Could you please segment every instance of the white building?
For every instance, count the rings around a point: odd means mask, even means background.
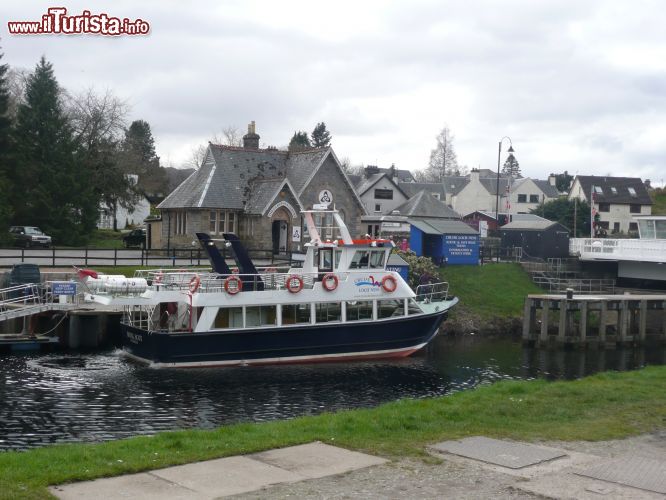
[[[117,222],[116,229],[125,229],[128,225],[133,226],[141,225],[150,214],[150,203],[145,196],[140,195],[131,208],[127,209],[119,205],[115,211],[109,207],[104,203],[100,203],[100,214],[97,226],[100,229],[114,229],[114,218]],[[135,185],[138,181],[138,175],[128,175],[129,180]]]

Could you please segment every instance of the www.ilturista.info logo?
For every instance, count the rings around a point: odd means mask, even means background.
[[[43,15],[40,21],[8,21],[9,34],[25,35],[64,34],[62,35],[92,34],[110,36],[133,35],[147,35],[150,31],[149,23],[141,19],[131,20],[127,18],[119,18],[111,16],[105,13],[93,14],[86,9],[79,15],[67,15],[67,9],[63,7],[52,7],[47,10],[47,14]]]

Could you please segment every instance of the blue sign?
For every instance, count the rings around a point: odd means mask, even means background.
[[[479,235],[444,235],[444,249],[443,256],[445,257],[447,264],[478,264],[479,258]]]
[[[53,282],[51,288],[53,295],[76,295],[77,291],[77,282]]]

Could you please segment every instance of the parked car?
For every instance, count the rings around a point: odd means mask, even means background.
[[[122,238],[124,247],[128,248],[132,247],[136,247],[145,248],[146,238],[146,228],[139,228],[131,231]]]
[[[11,226],[9,232],[13,236],[15,245],[27,248],[38,246],[42,246],[48,248],[52,245],[52,238],[41,231],[38,227],[30,226]]]

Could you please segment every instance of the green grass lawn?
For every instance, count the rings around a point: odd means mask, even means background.
[[[230,425],[213,430],[195,430],[168,432],[149,437],[140,437],[97,444],[60,445],[20,452],[0,452],[0,499],[46,498],[48,485],[142,471],[178,464],[253,452],[319,440],[326,443],[388,457],[425,456],[424,446],[438,441],[475,435],[526,440],[607,440],[665,428],[666,400],[666,367],[660,366],[629,372],[607,372],[576,381],[548,382],[543,380],[527,381],[506,381],[438,398],[414,400],[401,400],[370,409],[352,410],[266,423]]]
[[[486,319],[499,316],[509,317],[522,315],[525,298],[528,294],[543,293],[530,279],[529,275],[516,263],[499,263],[480,266],[449,266],[441,270],[441,274],[449,284],[450,292],[460,298],[460,306]]]

